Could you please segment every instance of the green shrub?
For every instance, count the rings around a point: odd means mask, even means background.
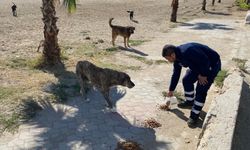
[[[221,70],[218,74],[216,78],[215,79],[215,85],[221,88],[223,87],[223,83],[225,79],[228,75],[228,71],[226,70]]]
[[[247,1],[243,0],[236,0],[236,3],[239,7],[240,8],[244,10],[250,9],[250,5],[245,2]]]
[[[235,58],[231,59],[234,61],[239,69],[245,72],[247,72],[246,69],[245,63],[248,61],[245,59]]]

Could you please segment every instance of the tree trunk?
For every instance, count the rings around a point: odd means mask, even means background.
[[[212,6],[214,6],[215,2],[215,0],[212,0]]]
[[[221,3],[221,0],[218,0],[218,3]]]
[[[171,5],[172,9],[171,17],[170,21],[172,22],[176,22],[177,21],[177,17],[178,5],[178,1],[180,0],[173,0]]]
[[[203,0],[202,6],[202,10],[204,10],[205,12],[206,8],[206,0]]]
[[[54,0],[42,0],[42,5],[41,9],[43,16],[42,21],[43,19],[44,27],[44,47],[43,51],[44,57],[44,63],[47,65],[53,65],[60,64],[61,62],[60,53],[60,49],[58,43],[58,39],[57,37],[59,30],[56,25],[57,20],[55,8],[54,4]]]
[[[246,3],[249,4],[250,4],[250,0],[246,0]]]

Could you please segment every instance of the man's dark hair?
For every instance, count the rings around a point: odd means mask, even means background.
[[[176,48],[177,50],[176,46],[168,44],[164,46],[162,52],[162,56],[164,56],[162,57],[169,56],[173,53],[175,53]]]

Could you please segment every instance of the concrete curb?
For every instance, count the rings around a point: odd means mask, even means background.
[[[200,140],[198,144],[197,150],[230,150],[231,148],[232,141],[238,112],[243,82],[243,77],[242,77],[240,72],[236,70],[235,70],[225,79],[223,89],[224,93],[215,98],[212,102],[203,124],[202,131],[200,135]]]

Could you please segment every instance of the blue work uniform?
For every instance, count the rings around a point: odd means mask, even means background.
[[[188,43],[178,46],[175,50],[176,60],[173,65],[174,67],[173,73],[170,84],[169,91],[174,91],[176,87],[180,77],[182,67],[187,67],[189,68],[183,78],[182,82],[184,87],[184,91],[186,102],[192,103],[193,105],[190,116],[190,118],[194,119],[198,119],[200,113],[204,105],[206,99],[207,93],[210,87],[218,73],[221,69],[221,63],[219,54],[215,51],[207,46],[197,43]],[[197,82],[196,89],[194,92],[194,84],[198,79],[198,75],[205,76],[207,77],[208,82],[206,85],[202,85]]]

